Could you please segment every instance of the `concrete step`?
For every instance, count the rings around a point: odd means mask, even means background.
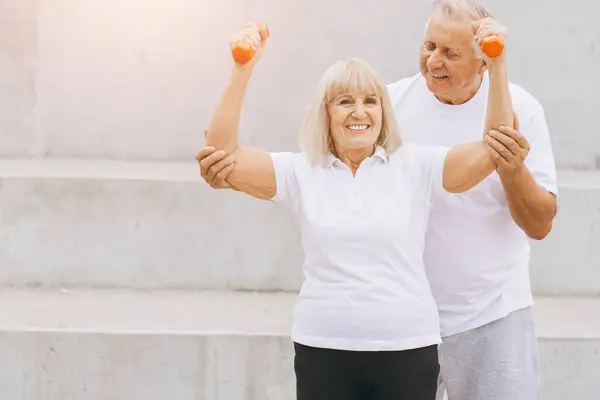
[[[534,292],[549,295],[600,295],[600,225],[600,171],[558,170],[559,187],[559,208],[552,231],[546,239],[538,242],[532,240],[531,279]]]
[[[279,294],[171,292],[149,293],[104,291],[100,290],[81,292],[48,292],[28,291],[0,291],[0,349],[5,361],[0,368],[0,383],[3,398],[35,400],[162,400],[167,399],[188,400],[260,400],[293,399],[292,351],[287,333],[290,328],[290,313],[295,296]]]
[[[289,214],[276,205],[234,192],[212,190],[200,179],[196,163],[148,163],[105,161],[59,160],[18,160],[0,159],[0,197],[1,207],[0,285],[21,287],[38,286],[73,287],[171,288],[263,290],[296,290],[300,287],[302,255],[297,229]],[[600,172],[560,170],[560,210],[553,233],[543,242],[533,243],[532,266],[533,287],[538,294],[565,295],[600,295],[600,221]]]
[[[129,159],[185,159],[202,144],[202,132],[226,83],[231,66],[227,43],[231,34],[249,20],[267,20],[274,35],[249,88],[247,107],[242,122],[242,135],[249,143],[281,149],[296,149],[296,132],[318,78],[330,64],[341,58],[361,57],[377,68],[387,82],[418,72],[418,52],[429,11],[429,3],[410,0],[381,1],[360,12],[360,17],[372,27],[367,34],[357,32],[349,41],[347,32],[354,30],[355,7],[340,10],[333,1],[313,0],[274,3],[270,0],[228,0],[227,8],[207,7],[201,2],[190,0],[147,0],[142,8],[135,0],[107,0],[90,4],[75,0],[48,2],[30,0],[0,4],[0,13],[4,16],[2,50],[0,82],[0,154],[8,156],[41,156]],[[535,95],[545,107],[558,163],[562,167],[597,168],[600,151],[600,136],[595,133],[598,87],[585,78],[594,73],[599,60],[598,52],[594,51],[598,31],[584,4],[565,11],[561,3],[538,0],[519,2],[519,13],[514,13],[514,3],[496,0],[490,6],[499,21],[507,21],[511,34],[511,54],[509,58],[511,78]],[[552,29],[552,39],[532,47],[528,41],[540,30],[529,22],[538,15],[541,6],[545,11],[545,17]],[[563,60],[582,59],[579,63],[557,62],[554,51],[556,45],[569,51]],[[385,40],[395,37],[393,57],[386,46],[372,46],[373,40]],[[315,46],[290,46],[301,38]],[[305,30],[305,21],[312,21],[318,29]],[[569,81],[556,81],[555,76],[570,76]],[[571,21],[584,21],[573,28]]]
[[[301,255],[297,233],[288,214],[275,204],[230,191],[214,191],[201,181],[196,163],[143,163],[88,161],[30,161],[2,160],[0,164],[0,198],[2,203],[0,261],[0,286],[38,286],[152,288],[188,288],[268,290],[294,290],[299,288]]]
[[[6,362],[0,366],[0,386],[6,399],[80,400],[195,399],[218,400],[294,400],[293,348],[289,337],[295,294],[283,293],[175,291],[80,290],[76,291],[12,290],[0,290],[0,349]],[[536,327],[540,345],[544,400],[563,400],[567,398],[582,400],[597,400],[600,389],[600,320],[594,316],[600,315],[600,298],[553,298],[537,297],[535,311]]]

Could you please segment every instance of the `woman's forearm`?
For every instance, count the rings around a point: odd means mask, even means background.
[[[483,136],[481,141],[454,146],[449,152],[444,165],[444,176],[443,183],[446,190],[453,193],[462,193],[477,185],[493,172],[497,166],[492,156],[485,146],[485,136],[492,130],[496,130],[502,125],[514,128],[514,116],[510,94],[507,70],[504,57],[489,61],[489,88]]]
[[[484,130],[483,133],[484,136],[492,130],[497,129],[502,125],[514,128],[514,119],[513,108],[510,93],[507,69],[506,62],[503,55],[501,58],[490,60],[488,69],[489,83],[489,89]]]
[[[207,130],[206,141],[206,146],[211,146],[219,150],[223,150],[228,154],[232,152],[238,145],[238,135],[242,106],[246,91],[252,72],[252,68],[244,68],[235,66],[232,70],[228,84],[220,100],[217,105],[210,123]]]
[[[236,63],[231,72],[230,79],[220,100],[217,105],[210,123],[206,132],[206,145],[211,146],[228,154],[232,154],[233,166],[226,178],[227,182],[232,189],[246,193],[261,199],[271,199],[277,192],[274,162],[270,154],[264,150],[242,146],[238,146],[238,133],[244,97],[254,68],[265,48],[266,36],[261,33],[259,25],[249,24],[233,36],[229,44],[233,48],[242,43],[251,43],[255,51],[252,57],[244,63]]]

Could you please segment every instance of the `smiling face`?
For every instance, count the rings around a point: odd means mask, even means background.
[[[319,165],[329,165],[332,155],[345,163],[350,160],[353,165],[372,155],[376,146],[381,146],[388,155],[396,151],[402,143],[398,126],[385,84],[376,71],[367,63],[359,59],[340,60],[329,67],[318,82],[314,96],[300,130],[300,147],[312,164]]]
[[[480,85],[482,76],[486,69],[485,62],[477,58],[473,46],[474,33],[471,24],[474,20],[467,16],[448,18],[440,14],[436,14],[431,19],[426,32],[420,56],[420,70],[426,81],[429,90],[433,93],[442,101],[453,104],[459,104],[468,100],[476,93]]]
[[[329,115],[330,131],[334,146],[337,152],[344,152],[352,150],[372,149],[380,135],[382,126],[382,107],[380,98],[375,94],[371,93],[352,92],[348,93],[343,93],[337,96],[328,104],[327,111]]]

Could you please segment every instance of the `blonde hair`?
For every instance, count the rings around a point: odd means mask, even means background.
[[[313,165],[324,165],[329,155],[334,153],[333,142],[330,131],[330,123],[327,108],[328,104],[341,94],[355,92],[376,94],[381,101],[382,109],[382,124],[380,134],[375,144],[381,146],[385,149],[388,156],[401,146],[401,140],[398,127],[386,88],[376,71],[364,61],[357,59],[352,59],[337,62],[327,69],[317,85],[316,92],[300,130],[300,147]]]

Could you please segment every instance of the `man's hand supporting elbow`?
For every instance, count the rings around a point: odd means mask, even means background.
[[[548,235],[552,228],[552,222],[557,210],[556,196],[537,184],[528,170],[524,162],[529,150],[529,142],[517,131],[507,127],[501,127],[498,131],[492,130],[487,140],[487,148],[497,165],[497,172],[502,182],[513,220],[531,239],[542,240]]]
[[[232,189],[226,179],[233,170],[235,157],[233,154],[228,155],[222,150],[217,151],[213,146],[206,146],[196,154],[196,159],[199,164],[201,177],[214,189]],[[205,138],[207,135],[207,128],[204,131]]]

